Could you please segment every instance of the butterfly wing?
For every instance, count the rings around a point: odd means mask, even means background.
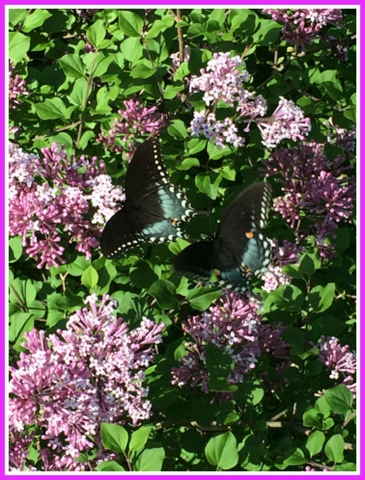
[[[204,241],[198,242],[192,244],[187,247],[174,258],[174,265],[175,271],[181,275],[184,275],[192,279],[196,279],[209,280],[212,270],[212,265],[214,248],[213,241]]]
[[[145,242],[155,243],[168,241],[182,235],[180,224],[188,219],[193,213],[190,208],[187,200],[180,190],[169,182],[167,170],[162,160],[158,139],[150,138],[138,147],[128,167],[125,182],[125,191],[126,199],[122,209],[109,219],[103,231],[100,242],[102,253],[108,258],[116,258],[122,255],[128,249]]]
[[[213,268],[220,272],[219,276],[225,285],[234,289],[235,285],[239,290],[244,291],[248,289],[252,277],[258,276],[267,270],[271,259],[271,252],[269,240],[260,232],[266,225],[271,204],[271,187],[265,182],[256,182],[241,192],[229,206],[224,215],[219,226],[217,236],[214,243],[214,255]]]
[[[221,285],[234,290],[244,292],[251,289],[251,278],[267,270],[271,257],[270,244],[261,232],[267,223],[271,200],[271,189],[269,185],[263,182],[256,182],[239,194],[225,212],[219,225],[216,237],[211,241],[192,244],[185,249],[175,258],[174,265],[177,272],[191,278],[209,280],[213,272]]]

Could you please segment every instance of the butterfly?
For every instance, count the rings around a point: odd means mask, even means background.
[[[194,214],[186,198],[180,190],[169,182],[167,170],[162,160],[159,142],[157,138],[150,138],[138,147],[128,166],[125,179],[125,200],[121,209],[108,220],[103,230],[100,241],[100,245],[103,255],[110,259],[118,258],[127,250],[143,243],[157,243],[170,241],[179,236],[183,236],[180,225]]]
[[[224,213],[215,236],[208,240],[191,244],[176,256],[174,260],[175,271],[190,278],[209,281],[213,276],[221,286],[237,291],[244,292],[251,290],[251,280],[258,277],[267,270],[271,259],[271,252],[269,240],[260,232],[266,225],[271,204],[271,188],[269,184],[262,182],[256,182],[241,192],[228,207]]]

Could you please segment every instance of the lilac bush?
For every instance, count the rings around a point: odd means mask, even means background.
[[[303,111],[292,102],[280,96],[280,100],[278,106],[273,113],[271,117],[262,119],[255,119],[255,122],[258,126],[261,132],[263,145],[269,148],[273,148],[277,145],[284,139],[291,139],[294,141],[305,139],[311,129],[311,124],[309,118],[304,117]]]
[[[55,144],[50,148],[42,149],[43,159],[33,154],[27,154],[11,143],[9,149],[9,232],[11,236],[21,235],[26,254],[38,261],[38,268],[56,266],[66,262],[64,245],[62,240],[66,237],[69,243],[76,242],[75,248],[91,259],[93,249],[98,246],[101,227],[114,212],[119,201],[123,199],[123,192],[120,187],[114,187],[109,177],[105,175],[103,163],[99,163],[96,157],[91,160],[81,156],[77,163],[71,164],[67,154],[64,150],[59,150]],[[85,173],[80,173],[81,168],[85,168]]]
[[[295,141],[299,139],[303,140],[312,127],[309,118],[305,117],[302,110],[291,101],[281,97],[278,106],[270,118],[261,118],[267,113],[267,101],[260,95],[255,95],[248,89],[244,88],[244,83],[248,84],[250,80],[250,75],[244,67],[244,63],[239,56],[230,57],[229,53],[213,53],[213,59],[208,62],[206,70],[202,69],[200,77],[193,75],[189,81],[189,91],[193,93],[198,91],[204,92],[203,99],[208,109],[194,112],[194,118],[190,125],[192,137],[202,135],[215,143],[218,148],[231,144],[235,147],[242,147],[245,142],[244,138],[238,134],[238,129],[233,120],[227,116],[223,121],[216,119],[215,109],[222,103],[226,106],[235,108],[237,115],[237,122],[241,122],[248,116],[247,125],[244,131],[248,131],[251,123],[256,123],[262,133],[262,144],[270,148],[274,147],[282,140],[288,138]]]
[[[329,337],[321,336],[321,338],[317,345],[311,344],[320,350],[318,354],[319,360],[331,371],[329,378],[335,381],[336,385],[340,379],[343,384],[347,386],[356,398],[356,387],[355,376],[357,368],[357,365],[355,353],[350,351],[350,347],[348,345],[342,346],[337,337]]]
[[[280,338],[285,329],[282,325],[273,326],[262,324],[262,317],[259,312],[259,306],[255,300],[233,293],[226,293],[221,297],[218,305],[210,307],[208,311],[204,312],[200,315],[194,315],[187,318],[183,325],[184,331],[188,338],[185,342],[185,348],[188,352],[179,361],[182,365],[172,369],[173,378],[172,383],[179,386],[188,385],[192,387],[197,387],[207,395],[210,391],[208,383],[209,376],[206,364],[206,350],[208,344],[213,344],[221,350],[229,354],[234,365],[231,375],[226,379],[229,386],[244,382],[246,376],[251,374],[255,368],[260,356],[264,353],[271,355],[287,366],[289,358],[288,353],[289,344]],[[280,373],[284,373],[285,367]]]
[[[274,208],[285,219],[296,234],[297,243],[313,234],[322,257],[327,258],[335,255],[334,246],[325,240],[329,237],[336,238],[336,231],[340,222],[347,222],[351,223],[353,219],[356,190],[355,178],[351,173],[352,168],[346,164],[345,154],[339,154],[332,163],[325,153],[323,144],[311,142],[294,148],[280,148],[273,151],[269,159],[263,162],[266,168],[264,173],[269,177],[275,177],[281,185],[283,195],[275,199]]]
[[[277,22],[283,25],[282,35],[284,40],[290,44],[300,47],[301,51],[305,52],[307,47],[312,44],[313,40],[319,37],[323,27],[329,24],[334,25],[341,25],[343,18],[342,11],[338,9],[263,9],[263,13],[270,15]]]
[[[106,149],[119,153],[127,149],[126,158],[130,159],[134,155],[135,149],[134,140],[140,136],[146,134],[156,134],[168,125],[168,120],[164,114],[157,112],[157,106],[149,108],[144,106],[137,100],[130,99],[124,101],[124,110],[118,110],[119,117],[115,118],[113,127],[108,134],[99,134],[98,141],[102,143]],[[118,139],[123,139],[123,142],[120,144]]]
[[[95,294],[86,298],[87,307],[70,316],[66,329],[47,336],[44,331],[35,329],[25,334],[24,352],[20,352],[20,357],[16,367],[11,367],[9,417],[11,436],[11,456],[14,468],[23,469],[28,444],[38,438],[42,445],[41,456],[46,470],[80,469],[85,467],[75,461],[75,457],[88,450],[96,443],[100,447],[100,426],[102,422],[123,424],[127,421],[137,424],[151,415],[151,402],[147,399],[148,389],[143,385],[144,371],[154,358],[153,346],[161,342],[162,323],[158,325],[144,317],[139,327],[130,330],[122,318],[116,317],[116,304],[107,294],[99,301]]]

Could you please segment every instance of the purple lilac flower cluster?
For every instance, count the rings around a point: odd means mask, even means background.
[[[162,129],[167,127],[168,121],[165,115],[157,112],[157,106],[148,108],[140,104],[138,100],[131,99],[123,101],[125,110],[118,110],[119,117],[115,118],[113,127],[107,135],[99,134],[98,141],[102,143],[106,149],[119,153],[123,151],[129,150],[125,158],[131,159],[135,151],[134,143],[134,139],[138,136],[146,134],[156,134]],[[117,138],[120,134],[123,139],[123,144],[118,143]]]
[[[269,148],[273,148],[277,145],[284,139],[291,139],[294,141],[305,139],[311,129],[310,119],[308,117],[304,117],[303,111],[290,100],[286,100],[284,97],[280,97],[280,102],[270,118],[255,119],[255,122],[258,126],[262,135],[262,143]]]
[[[99,301],[95,294],[86,298],[87,306],[70,317],[66,329],[46,337],[44,332],[35,329],[24,334],[26,341],[23,346],[26,350],[22,352],[16,368],[11,366],[10,386],[11,396],[9,404],[11,441],[10,456],[13,468],[23,470],[31,442],[37,440],[43,445],[40,454],[44,470],[54,470],[58,471],[88,469],[88,465],[76,462],[75,457],[97,444],[101,452],[93,462],[105,457],[100,440],[100,427],[102,422],[124,424],[128,419],[135,425],[151,416],[151,402],[147,399],[148,389],[143,386],[144,372],[154,358],[154,346],[161,342],[161,332],[165,326],[143,317],[140,326],[130,331],[122,318],[115,318],[116,304],[107,294]]]
[[[292,149],[280,148],[272,153],[269,160],[262,161],[266,168],[265,172],[267,176],[275,176],[278,182],[282,184],[283,195],[274,200],[274,209],[279,212],[295,232],[298,243],[305,238],[314,235],[317,246],[323,258],[333,257],[335,245],[329,243],[329,237],[335,238],[339,222],[344,221],[351,223],[354,211],[354,204],[356,192],[356,185],[354,176],[349,176],[345,173],[352,167],[345,166],[345,155],[339,155],[332,163],[324,153],[324,145],[312,142]]]
[[[27,255],[38,260],[38,268],[57,266],[66,262],[63,256],[65,248],[62,242],[66,237],[69,243],[76,242],[76,249],[91,258],[92,250],[99,245],[100,228],[115,211],[117,204],[123,197],[123,192],[120,187],[113,187],[110,177],[104,175],[104,164],[97,165],[97,157],[91,160],[81,157],[77,163],[70,164],[66,151],[59,150],[56,144],[49,148],[42,149],[43,159],[35,155],[25,153],[11,143],[9,149],[9,173],[10,177],[9,188],[9,233],[13,236],[21,235]],[[93,207],[97,207],[96,212],[92,217]],[[78,172],[82,166],[85,173]]]
[[[280,97],[280,103],[270,118],[261,118],[267,113],[267,101],[260,95],[256,96],[244,88],[243,84],[251,79],[248,73],[244,68],[244,62],[237,56],[230,58],[228,53],[215,53],[212,59],[208,62],[206,71],[202,68],[200,76],[192,76],[189,85],[189,93],[204,92],[203,99],[208,109],[195,112],[194,117],[190,125],[192,136],[198,136],[202,135],[215,143],[219,148],[230,144],[236,147],[244,145],[244,138],[238,134],[238,130],[232,119],[227,117],[222,121],[217,119],[215,110],[218,104],[235,108],[239,118],[248,117],[248,124],[245,131],[249,129],[251,123],[256,122],[262,134],[262,143],[268,147],[275,147],[283,138],[289,138],[293,140],[304,139],[310,130],[311,126],[309,119],[304,117],[303,111],[292,102]]]
[[[342,383],[348,387],[356,398],[356,383],[354,377],[356,373],[357,362],[356,361],[356,355],[350,351],[350,347],[348,345],[344,346],[341,345],[336,337],[326,337],[322,336],[318,344],[312,346],[319,348],[319,359],[331,372],[329,378],[336,381],[336,385],[338,380],[342,380]]]
[[[9,107],[15,110],[17,110],[22,101],[20,97],[23,95],[29,95],[29,92],[26,87],[26,83],[24,79],[23,79],[17,74],[14,75],[15,65],[11,62],[9,62]]]
[[[263,9],[262,12],[268,14],[278,23],[283,24],[283,28],[282,32],[284,40],[291,44],[300,47],[304,53],[306,45],[310,45],[314,39],[319,38],[319,33],[327,24],[340,25],[343,19],[342,10],[338,9]]]
[[[221,296],[220,304],[210,307],[209,311],[204,312],[200,315],[189,317],[183,325],[184,332],[193,340],[185,343],[187,354],[180,359],[181,366],[172,369],[173,378],[172,383],[181,386],[189,384],[192,388],[198,386],[206,395],[210,392],[208,382],[208,372],[206,364],[206,353],[207,345],[211,343],[231,356],[234,366],[231,374],[227,379],[227,383],[232,385],[241,383],[248,374],[255,368],[259,357],[264,353],[268,353],[282,362],[278,372],[282,373],[288,365],[289,358],[288,353],[288,344],[280,338],[285,329],[281,324],[274,327],[261,324],[262,317],[258,312],[258,306],[254,301],[234,293],[227,293]]]

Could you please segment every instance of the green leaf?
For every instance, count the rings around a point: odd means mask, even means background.
[[[325,418],[331,415],[331,410],[329,406],[325,397],[323,396],[322,396],[316,401],[315,406],[315,410],[321,414]]]
[[[139,450],[144,447],[147,441],[152,428],[151,426],[142,426],[137,430],[132,433],[129,445],[129,451],[135,451]]]
[[[353,396],[350,390],[344,385],[340,384],[340,385],[326,390],[324,396],[328,404],[333,412],[337,414],[346,415],[349,410],[352,410]]]
[[[146,79],[151,77],[156,73],[156,69],[146,65],[142,63],[138,64],[131,70],[130,75],[132,78],[141,79]]]
[[[55,97],[55,98],[46,99],[44,102],[35,104],[35,109],[38,116],[43,120],[52,120],[60,118],[66,118],[66,107],[63,101],[59,98]]]
[[[37,295],[37,290],[32,280],[28,279],[24,280],[16,278],[10,286],[10,290],[9,299],[11,303],[19,304],[23,308],[27,308],[31,307],[32,303],[33,303]]]
[[[98,464],[95,469],[97,471],[125,471],[125,469],[119,464],[115,461],[105,461]]]
[[[150,288],[152,284],[158,280],[158,277],[148,262],[142,260],[137,263],[135,267],[132,267],[130,275],[131,281],[134,285],[140,288]]]
[[[178,307],[178,302],[176,296],[176,289],[175,285],[171,282],[164,279],[160,279],[153,283],[149,289],[148,293],[155,298],[158,304],[162,309],[166,310],[173,309]]]
[[[163,447],[158,447],[154,448],[151,448],[143,450],[134,463],[134,471],[155,471],[157,472],[162,470],[162,466],[165,456],[165,452]]]
[[[72,138],[68,133],[64,132],[61,132],[54,135],[49,135],[48,140],[49,144],[52,145],[52,143],[56,143],[59,145],[64,145],[66,151],[71,150],[74,148],[74,142]]]
[[[211,305],[213,301],[220,297],[222,291],[219,289],[214,290],[214,289],[207,287],[202,287],[200,288],[196,288],[189,291],[186,298],[190,305],[195,309],[202,311],[207,309]]]
[[[98,60],[97,60],[93,74],[93,77],[101,77],[107,72],[109,65],[114,61],[113,56],[109,56],[105,57],[99,52]]]
[[[168,128],[168,132],[171,136],[177,140],[182,140],[186,139],[188,135],[187,130],[185,124],[180,120],[177,119],[173,120]]]
[[[141,43],[141,39],[137,37],[129,37],[124,40],[121,44],[121,51],[127,61],[132,62],[133,65],[137,63],[143,56],[143,47]]]
[[[278,310],[293,312],[299,312],[303,304],[304,298],[302,293],[300,289],[293,285],[283,285],[276,290],[270,294],[265,302],[265,310],[268,311],[270,305],[275,305]]]
[[[9,329],[9,341],[14,343],[18,343],[23,340],[23,336],[24,332],[32,330],[34,327],[35,317],[33,313],[23,312],[18,312],[11,316],[11,321]]]
[[[16,261],[21,257],[23,249],[22,244],[22,238],[21,236],[17,236],[15,237],[11,237],[9,240],[9,263],[15,262]]]
[[[166,17],[162,19],[158,19],[154,21],[151,27],[147,32],[146,38],[148,39],[152,39],[156,38],[156,37],[167,29],[173,26],[175,21],[172,15]]]
[[[22,61],[29,50],[30,46],[30,38],[26,36],[19,32],[10,32],[9,35],[9,57],[15,65],[16,64]]]
[[[313,254],[305,253],[301,256],[299,266],[300,264],[300,271],[302,272],[309,277],[315,273],[315,271],[321,267],[321,262],[317,255],[318,254]]]
[[[81,276],[88,267],[90,265],[90,261],[86,259],[86,257],[82,255],[78,255],[76,259],[71,263],[67,265],[67,270],[69,274],[76,277]]]
[[[228,156],[232,154],[232,151],[230,147],[226,146],[221,148],[217,147],[215,143],[211,141],[209,141],[207,145],[207,152],[209,156],[210,159],[214,160],[218,160],[224,157]]]
[[[205,149],[207,145],[207,140],[205,140],[197,138],[191,138],[188,142],[186,147],[186,151],[187,151],[189,156],[195,155]]]
[[[15,26],[20,23],[24,20],[28,13],[26,9],[17,8],[15,9],[9,9],[8,13],[9,17],[9,23],[11,26]]]
[[[46,10],[39,9],[35,9],[33,12],[26,15],[23,26],[23,31],[27,33],[43,25],[46,19],[51,17],[52,15],[51,13]]]
[[[347,462],[345,461],[340,464],[335,466],[334,471],[347,471],[345,472],[354,471],[354,473],[357,469],[357,465],[355,463],[351,462]]]
[[[259,29],[252,35],[253,39],[253,43],[258,45],[260,47],[271,45],[275,44],[282,30],[282,25],[280,25],[276,22],[272,20],[266,19],[261,19],[259,25]]]
[[[69,95],[69,99],[72,104],[78,107],[83,109],[85,108],[87,91],[88,91],[88,84],[86,79],[82,77],[75,80],[72,90],[71,94]]]
[[[79,55],[73,54],[68,54],[59,59],[59,62],[64,72],[67,77],[76,79],[84,76],[85,72],[85,68]]]
[[[85,271],[82,275],[81,280],[82,282],[87,288],[92,289],[97,285],[99,277],[98,272],[90,265]]]
[[[184,158],[184,159],[180,164],[176,165],[176,169],[181,171],[185,171],[189,170],[194,167],[199,167],[200,163],[198,159],[194,157],[187,157],[189,158]]]
[[[233,468],[237,465],[239,458],[237,450],[237,442],[235,437],[232,432],[227,432],[225,433],[211,438],[205,448],[205,455],[209,463],[214,466],[222,470],[228,470]]]
[[[106,34],[106,31],[104,27],[102,21],[98,20],[87,30],[86,35],[89,42],[96,48],[98,48],[105,38]]]
[[[228,376],[232,374],[234,363],[231,355],[223,351],[210,342],[206,347],[206,362],[208,373],[208,383],[210,391],[219,391],[228,392],[232,391],[227,382]]]
[[[303,415],[303,425],[306,427],[313,427],[319,430],[323,430],[325,431],[329,429],[334,425],[334,421],[332,418],[328,418],[316,408],[305,411]]]
[[[222,177],[229,181],[234,181],[236,178],[236,170],[230,165],[225,165],[220,169],[220,173]]]
[[[64,295],[60,294],[59,295],[56,300],[55,303],[58,309],[68,311],[73,311],[83,306],[83,301],[81,297],[75,294],[68,290],[67,289]]]
[[[326,310],[332,305],[334,298],[336,288],[335,283],[327,283],[325,286],[317,285],[310,291],[309,296],[309,301],[314,311],[318,313],[322,312]]]
[[[240,35],[244,35],[247,36],[252,34],[256,30],[259,19],[255,12],[251,10],[242,9],[232,9],[230,13],[229,17],[231,21],[231,30],[234,31],[239,30]]]
[[[302,465],[308,462],[308,459],[304,453],[299,447],[295,448],[293,452],[291,452],[289,456],[288,456],[284,459],[283,464],[286,466],[293,466]]]
[[[119,425],[113,424],[109,424],[102,422],[100,431],[101,433],[101,438],[103,445],[106,449],[111,450],[114,452],[126,452],[128,441],[129,436],[127,430],[123,427]]]
[[[306,447],[310,453],[311,458],[315,457],[315,456],[321,452],[325,441],[325,436],[323,432],[319,431],[314,431],[308,438],[306,442]]]
[[[221,182],[222,178],[219,173],[214,171],[210,170],[211,171],[198,173],[195,178],[195,185],[201,192],[205,194],[210,198],[214,200],[217,198],[218,188]]]
[[[335,463],[341,463],[344,459],[344,441],[343,437],[339,434],[334,434],[328,441],[325,446],[324,450],[329,460]]]
[[[141,37],[144,23],[142,18],[137,14],[127,10],[118,10],[118,18],[120,29],[127,35],[131,37]]]

